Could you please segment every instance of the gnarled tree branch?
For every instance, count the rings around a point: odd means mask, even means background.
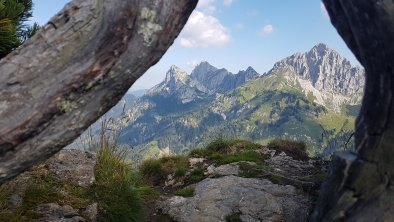
[[[19,48],[0,61],[0,183],[16,175],[37,162],[48,158],[73,140],[98,118],[119,101],[123,95],[129,88],[146,70],[157,62],[172,43],[183,27],[198,1],[195,0],[73,0],[60,12],[38,33]]]

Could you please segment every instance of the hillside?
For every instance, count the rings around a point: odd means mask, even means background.
[[[112,128],[121,129],[119,140],[125,147],[133,147],[132,159],[157,157],[165,153],[179,154],[188,152],[192,149],[204,146],[210,141],[218,137],[233,139],[242,138],[264,143],[273,138],[282,138],[305,141],[310,155],[329,156],[338,149],[349,149],[354,145],[351,137],[363,94],[364,78],[364,69],[352,66],[350,62],[324,44],[318,44],[309,51],[292,55],[276,63],[271,70],[261,75],[251,67],[234,74],[223,68],[219,69],[206,62],[202,62],[194,68],[190,75],[173,64],[167,72],[164,81],[149,90],[142,96],[138,98],[132,96],[127,100],[125,112],[121,114],[124,101],[108,112],[107,119],[111,117],[116,119]],[[99,121],[90,129],[89,133],[98,136]],[[89,140],[88,132],[77,141]]]
[[[297,53],[276,63],[271,70],[261,76],[251,67],[234,75],[225,69],[219,69],[206,62],[202,62],[189,74],[174,65],[169,69],[163,82],[149,90],[145,95],[138,99],[131,109],[127,110],[127,118],[121,121],[124,127],[121,134],[120,142],[135,148],[135,155],[146,157],[157,156],[164,148],[172,153],[185,153],[191,148],[204,146],[209,141],[219,136],[230,138],[244,138],[262,142],[279,137],[305,141],[308,145],[310,154],[321,154],[327,156],[334,151],[333,146],[343,148],[345,143],[351,135],[354,125],[354,121],[360,107],[364,83],[364,70],[359,67],[354,67],[344,58],[324,44],[318,44],[309,51],[304,53]],[[346,146],[351,147],[351,143]]]
[[[50,159],[36,166],[5,184],[0,185],[0,221],[40,221],[44,222],[57,221],[133,221],[137,222],[144,221],[160,222],[167,221],[290,221],[305,221],[309,218],[320,185],[325,176],[326,162],[307,157],[304,144],[285,141],[274,140],[266,147],[245,140],[214,140],[206,147],[183,156],[166,156],[159,159],[150,159],[143,162],[138,170],[132,170],[121,151],[104,145],[97,154],[74,150],[63,150]]]

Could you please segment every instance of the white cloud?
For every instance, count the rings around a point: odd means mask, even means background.
[[[233,0],[224,0],[223,3],[224,5],[229,6],[232,4]]]
[[[274,32],[274,28],[273,25],[269,24],[264,26],[262,31],[260,33],[261,36],[266,36]]]
[[[201,61],[199,60],[191,60],[193,61],[188,61],[186,64],[188,68],[192,69],[196,67],[197,65],[201,63]]]
[[[198,10],[211,15],[218,11],[216,6],[215,5],[217,1],[218,0],[199,0],[198,5],[197,3],[197,8]],[[233,0],[223,0],[223,5],[227,6],[231,6],[231,5],[233,2]]]
[[[324,4],[321,2],[320,9],[324,17],[324,18],[329,19],[330,18],[328,13],[326,9]]]
[[[218,19],[210,15],[207,15],[199,11],[195,10],[190,17],[183,30],[180,36],[180,45],[184,47],[195,48],[217,47],[221,47],[227,45],[230,41],[230,36],[226,27],[223,26]]]
[[[213,4],[216,0],[199,0],[198,3],[197,7],[202,8],[208,7]]]
[[[212,4],[214,4],[216,0],[199,0],[198,4],[197,5],[197,9],[198,9],[208,14],[212,14],[216,11],[216,7]]]

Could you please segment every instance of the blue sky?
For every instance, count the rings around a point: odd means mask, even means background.
[[[331,24],[324,8],[319,0],[200,0],[197,8],[193,13],[183,31],[157,65],[148,70],[133,86],[131,90],[144,89],[149,88],[163,80],[166,72],[173,63],[190,73],[194,66],[201,61],[206,61],[219,68],[225,68],[234,73],[251,66],[261,74],[268,71],[279,60],[297,52],[307,51],[319,42],[327,44],[355,64],[359,64]],[[34,5],[33,20],[40,24],[44,24],[69,1],[63,0],[50,1],[46,0],[33,0]]]

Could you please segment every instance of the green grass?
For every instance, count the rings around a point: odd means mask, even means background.
[[[147,181],[154,185],[157,185],[165,181],[169,174],[173,174],[177,177],[184,177],[189,167],[188,162],[188,158],[185,156],[171,156],[169,157],[164,157],[157,159],[152,159],[146,160],[142,162],[139,168],[140,172]]]
[[[291,149],[296,149],[304,151],[306,151],[306,147],[307,148],[305,143],[301,141],[297,141],[282,139],[275,139],[271,141],[267,144],[268,149],[269,148],[283,147],[287,147]]]
[[[138,176],[131,170],[130,165],[126,160],[126,151],[118,150],[116,146],[106,145],[100,148],[97,154],[97,162],[94,170],[96,179],[94,186],[94,199],[98,201],[99,207],[99,212],[98,221],[140,221],[144,218],[143,203],[136,186],[139,185],[137,181]]]
[[[208,154],[209,154],[209,151],[214,152],[223,152],[227,153],[231,151],[230,148],[234,148],[233,149],[235,152],[241,150],[253,150],[258,149],[262,147],[261,145],[247,140],[238,139],[234,140],[228,140],[221,138],[223,137],[219,137],[217,138],[211,142],[205,147],[206,151],[200,149],[200,150],[196,151],[197,154],[201,153],[204,154],[204,152]]]
[[[208,159],[219,165],[227,164],[235,162],[244,161],[250,161],[259,164],[263,163],[263,157],[258,153],[255,150],[262,148],[262,145],[260,144],[245,140],[226,140],[221,137],[219,137],[208,144],[205,148],[193,149],[189,155],[191,157],[203,157]]]
[[[225,218],[226,222],[242,222],[242,221],[240,217],[240,213],[232,213],[234,214],[227,215]]]
[[[268,178],[272,183],[280,185],[284,185],[285,184],[283,180],[283,177],[282,177],[278,175],[269,175]]]
[[[327,175],[323,172],[313,175],[310,175],[302,177],[299,177],[298,179],[305,182],[321,182],[325,180],[326,176]]]
[[[35,206],[36,206],[41,203],[49,203],[56,202],[62,199],[62,197],[59,193],[57,187],[59,186],[58,182],[51,176],[49,174],[47,177],[43,178],[42,179],[33,177],[30,181],[24,194],[23,199],[23,203],[22,207],[26,210],[30,209]]]
[[[187,180],[186,178],[187,183],[196,183],[204,179],[204,175],[205,169],[203,168],[197,168],[193,170],[192,170],[190,174],[187,178]]]
[[[237,143],[237,141],[235,140],[226,140],[221,137],[218,137],[218,138],[209,143],[206,147],[206,149],[212,151],[217,152],[224,151],[224,150],[229,148]]]
[[[207,157],[212,155],[213,151],[209,150],[205,148],[196,148],[198,149],[194,149],[190,152],[189,156],[192,157]]]
[[[127,152],[118,148],[117,139],[117,134],[107,135],[102,131],[100,141],[96,143],[100,148],[97,152],[97,161],[94,168],[95,180],[93,185],[86,188],[74,185],[67,181],[60,181],[49,172],[45,164],[34,167],[31,171],[26,172],[27,181],[26,189],[22,196],[23,200],[21,206],[17,208],[10,206],[9,199],[12,194],[14,185],[12,181],[6,184],[0,185],[0,221],[20,222],[29,221],[35,221],[43,216],[33,211],[37,205],[45,203],[57,203],[60,205],[69,205],[75,209],[84,209],[93,202],[98,202],[98,221],[142,221],[146,220],[145,205],[150,201],[157,199],[158,194],[143,183],[143,178],[132,170],[129,163],[126,158]],[[102,129],[106,128],[104,124]]]
[[[263,164],[257,165],[255,165],[244,162],[240,162],[242,163],[239,163],[240,171],[239,176],[249,178],[256,178],[261,177],[262,174],[264,169],[268,167],[261,165]]]
[[[282,139],[274,139],[267,144],[267,148],[272,149],[283,152],[292,157],[299,160],[305,160],[309,159],[307,152],[306,153],[307,148],[305,143],[301,141],[297,141]]]
[[[257,164],[261,164],[263,160],[261,155],[258,153],[254,151],[244,151],[244,152],[229,154],[221,154],[217,153],[213,155],[212,154],[212,158],[217,165],[222,165],[231,163],[236,162],[245,161],[249,161],[257,163]]]
[[[189,197],[195,196],[194,195],[194,189],[190,188],[183,188],[178,190],[174,193],[174,194],[178,196]]]
[[[87,188],[79,187],[66,182],[59,182],[53,175],[48,174],[46,170],[42,170],[38,167],[34,167],[32,171],[25,174],[29,178],[27,182],[26,189],[22,196],[23,201],[20,207],[14,207],[10,206],[9,199],[12,194],[11,192],[13,184],[5,184],[0,187],[0,221],[30,221],[41,218],[43,216],[33,210],[37,205],[48,203],[57,203],[61,205],[69,205],[76,209],[82,209],[92,202]]]

